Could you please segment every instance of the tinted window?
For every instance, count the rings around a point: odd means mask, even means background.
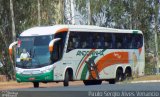
[[[34,44],[36,46],[40,46],[49,45],[50,40],[51,42],[52,37],[50,36],[37,36],[39,37],[35,37]]]
[[[137,49],[141,47],[142,47],[143,43],[143,36],[140,34],[136,34],[132,33],[134,34],[130,33],[116,33],[114,34],[115,40],[114,44],[113,42],[114,48],[115,49]]]
[[[141,48],[143,44],[143,36],[140,34],[133,34],[132,43],[132,47],[138,49],[136,48]]]
[[[106,48],[110,49],[113,48],[113,35],[110,33],[105,33],[103,37],[104,37],[104,47],[102,47],[108,49]]]
[[[117,49],[122,49],[123,48],[123,44],[124,34],[118,33],[114,34],[115,36],[115,43],[114,47]]]
[[[140,34],[124,33],[108,33],[96,32],[90,33],[92,32],[70,32],[68,44],[67,51],[70,51],[74,49],[136,49],[142,47],[143,43],[143,36]]]
[[[104,33],[99,32],[97,33],[93,32],[95,33],[85,32],[70,32],[68,44],[67,51],[70,51],[74,49],[90,49],[92,48],[97,49],[112,48],[112,34],[108,33],[108,35]]]

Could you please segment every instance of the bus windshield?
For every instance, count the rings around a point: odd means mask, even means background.
[[[49,42],[52,40],[52,36],[48,35],[49,36],[43,36],[21,37],[20,38],[18,42],[18,44],[16,52],[16,66],[20,68],[38,68],[49,65],[50,63],[50,53],[48,49]]]

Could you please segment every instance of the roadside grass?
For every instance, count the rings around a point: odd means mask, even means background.
[[[136,77],[127,79],[122,82],[119,83],[121,84],[134,83],[134,82],[141,81],[149,81],[147,82],[151,81],[156,80],[154,81],[159,80],[160,82],[160,75],[144,75],[146,76]]]
[[[133,81],[143,81],[148,80],[146,81],[153,80],[160,80],[160,75],[145,75],[145,76],[134,78]]]

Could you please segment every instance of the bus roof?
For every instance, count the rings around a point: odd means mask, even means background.
[[[55,26],[50,26],[34,27],[24,31],[19,35],[22,36],[37,36],[46,35],[50,35],[60,32],[58,31],[62,31],[64,29],[71,31],[75,31],[90,32],[104,32],[108,33],[106,32],[119,33],[141,33],[142,35],[142,32],[138,30],[133,30],[119,29],[109,28],[96,26],[90,25],[53,25]]]

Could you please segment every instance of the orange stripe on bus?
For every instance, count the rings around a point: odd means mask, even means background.
[[[125,64],[129,63],[129,57],[128,52],[115,52],[108,54],[103,57],[96,63],[98,71],[99,74],[104,68],[105,68],[112,65],[119,64]],[[96,78],[96,76],[92,70],[91,74],[92,72],[93,78]],[[89,77],[88,79],[90,79]]]
[[[56,33],[68,32],[68,28],[63,28],[58,30],[57,29]]]
[[[139,50],[139,56],[141,54],[142,50],[142,48],[137,49]]]

